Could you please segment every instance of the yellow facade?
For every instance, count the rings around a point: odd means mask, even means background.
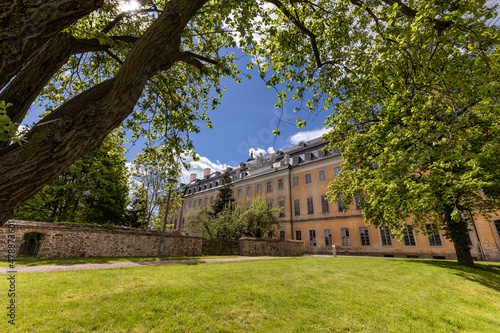
[[[320,149],[326,144],[319,138],[271,155],[248,160],[232,170],[234,200],[243,205],[261,195],[274,208],[281,206],[285,210],[281,219],[283,232],[281,236],[287,239],[303,240],[306,253],[332,253],[333,244],[339,254],[430,258],[456,258],[453,244],[440,233],[430,238],[423,232],[408,230],[404,243],[391,238],[386,230],[366,225],[361,213],[354,203],[344,211],[340,209],[338,200],[329,200],[327,205],[321,197],[326,194],[329,182],[335,178],[335,169],[339,167],[343,160],[339,153],[321,153]],[[182,184],[179,189],[184,193],[184,201],[181,209],[169,218],[175,226],[174,230],[180,230],[188,217],[189,213],[215,201],[220,188],[220,173],[211,173],[205,169],[205,175],[200,179],[194,179],[188,184]],[[488,220],[480,216],[469,230],[472,244],[472,255],[478,260],[500,261],[500,216]]]

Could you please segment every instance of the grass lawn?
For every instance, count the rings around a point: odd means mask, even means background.
[[[26,256],[17,256],[15,263],[16,266],[31,266],[54,265],[70,265],[75,264],[98,263],[132,262],[152,261],[169,260],[190,260],[199,259],[222,258],[235,258],[238,256],[210,256],[188,257],[164,257],[160,258],[156,257],[85,257],[79,258],[57,259],[38,259],[34,257]],[[0,267],[8,267],[10,262],[4,261],[0,261]]]
[[[0,331],[39,332],[220,332],[479,332],[500,332],[500,263],[478,263],[476,270],[461,267],[450,261],[382,258],[364,258],[341,257],[337,258],[300,258],[207,264],[178,265],[82,271],[16,274],[16,327],[12,330],[4,314],[0,323]],[[5,312],[7,282],[0,299]]]

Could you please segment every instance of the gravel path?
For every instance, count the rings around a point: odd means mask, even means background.
[[[18,266],[13,270],[7,267],[0,267],[0,274],[48,272],[64,271],[83,270],[102,269],[106,269],[126,267],[136,267],[157,266],[177,264],[191,264],[214,263],[239,261],[262,260],[292,258],[294,257],[238,257],[236,258],[204,259],[182,260],[147,261],[141,262],[126,262],[104,263],[73,264],[29,266]]]

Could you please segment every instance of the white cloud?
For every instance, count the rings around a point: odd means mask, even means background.
[[[205,168],[210,168],[212,173],[216,171],[223,171],[230,166],[226,164],[220,163],[219,161],[213,162],[208,158],[203,156],[199,156],[199,161],[193,161],[193,156],[184,156],[186,163],[190,163],[190,169],[188,170],[183,168],[181,174],[181,182],[187,184],[190,180],[190,176],[192,173],[196,173],[198,179],[203,177],[203,172]]]
[[[271,154],[275,153],[275,151],[273,147],[269,147],[267,150],[268,153]]]
[[[253,148],[253,147],[249,149],[249,156],[250,154],[250,157],[253,152],[253,157],[255,158],[261,154],[266,156],[267,152],[265,149],[259,148]]]
[[[322,129],[319,129],[308,131],[299,132],[291,136],[288,140],[291,144],[295,145],[301,142],[304,142],[317,138],[330,131],[331,130],[324,128],[320,128]]]

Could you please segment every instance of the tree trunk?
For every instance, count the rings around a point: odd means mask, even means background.
[[[446,232],[448,237],[450,238],[454,245],[459,265],[468,267],[475,268],[475,266],[471,254],[471,248],[469,244],[468,228],[466,220],[462,218],[457,222],[453,220],[451,214],[455,207],[447,207],[445,211]]]

